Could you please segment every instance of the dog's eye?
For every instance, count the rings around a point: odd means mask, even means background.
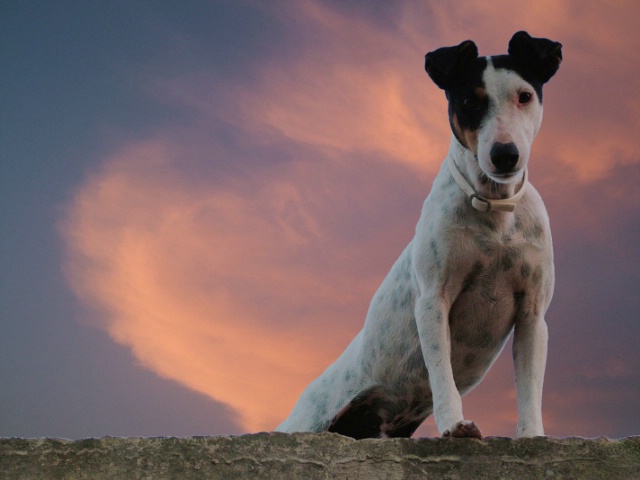
[[[467,97],[463,99],[463,105],[468,108],[473,108],[475,109],[479,107],[479,103],[477,99],[474,97]]]
[[[522,104],[526,104],[530,102],[532,98],[532,94],[528,92],[521,92],[519,95],[519,103]]]

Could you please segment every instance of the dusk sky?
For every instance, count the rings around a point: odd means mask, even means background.
[[[542,411],[547,435],[621,437],[640,433],[640,3],[636,1],[437,1],[237,0],[139,1],[1,0],[0,5],[0,436],[84,438],[105,436],[218,435],[272,430],[287,416],[302,389],[340,354],[361,327],[372,295],[413,234],[423,202],[450,144],[445,96],[424,73],[424,53],[473,38],[482,55],[503,54],[513,33],[520,30],[562,42],[564,62],[544,90],[544,120],[531,155],[529,176],[548,206],[555,248],[557,288],[546,318],[551,336]],[[463,399],[464,413],[488,436],[514,436],[517,420],[510,343],[481,385]],[[414,436],[437,436],[433,418],[429,418]]]

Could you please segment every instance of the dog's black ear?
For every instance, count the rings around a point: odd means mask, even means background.
[[[508,50],[508,54],[534,77],[542,83],[546,83],[555,74],[559,67],[562,60],[562,45],[558,42],[543,38],[537,38],[531,37],[526,31],[519,31],[513,35],[509,43]]]
[[[464,76],[466,69],[471,62],[478,58],[478,50],[474,42],[470,40],[466,40],[458,45],[450,47],[443,47],[431,52],[427,53],[425,57],[425,70],[437,86],[444,90],[447,90],[458,85],[464,80]]]

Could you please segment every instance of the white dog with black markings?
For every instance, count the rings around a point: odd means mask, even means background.
[[[426,71],[437,86],[444,90],[449,103],[449,119],[453,133],[450,150],[424,204],[414,236],[373,297],[363,328],[340,357],[304,390],[289,417],[276,430],[285,432],[332,431],[356,438],[409,437],[431,412],[442,436],[483,438],[477,426],[463,416],[461,396],[477,385],[497,358],[512,331],[518,413],[517,437],[543,436],[541,404],[548,335],[544,317],[554,290],[554,265],[549,220],[541,197],[528,181],[527,172],[531,146],[542,121],[542,87],[556,72],[562,60],[560,43],[517,32],[510,41],[507,55],[479,57],[477,47],[471,40],[426,54]]]

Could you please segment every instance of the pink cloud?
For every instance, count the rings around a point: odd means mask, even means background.
[[[398,235],[395,228],[363,247],[349,238],[338,239],[331,229],[340,228],[350,207],[360,207],[358,201],[344,205],[342,201],[352,189],[356,169],[342,169],[332,160],[310,164],[295,162],[261,183],[247,178],[212,187],[181,174],[185,151],[157,140],[132,145],[107,160],[101,169],[89,177],[72,201],[61,228],[68,247],[67,275],[77,295],[100,312],[98,322],[116,341],[130,347],[141,363],[155,372],[237,408],[248,430],[272,429],[286,413],[310,377],[318,374],[346,345],[361,323],[366,305],[360,300],[370,296],[379,281],[375,251]],[[364,202],[373,191],[359,198]]]
[[[320,279],[313,273],[312,266],[294,260],[324,239],[322,231],[301,200],[300,186],[286,181],[270,183],[248,197],[230,190],[206,191],[183,184],[170,148],[152,143],[133,146],[110,160],[78,191],[63,229],[69,248],[68,274],[72,285],[81,298],[102,310],[101,324],[116,341],[130,346],[140,362],[158,373],[232,405],[243,414],[248,429],[271,429],[292,401],[282,394],[283,389],[300,388],[310,374],[318,369],[339,349],[332,343],[317,351],[317,338],[348,337],[344,324],[350,296],[359,292],[346,275]],[[318,308],[318,303],[333,304],[330,318]],[[295,313],[305,311],[304,322],[296,321]]]

